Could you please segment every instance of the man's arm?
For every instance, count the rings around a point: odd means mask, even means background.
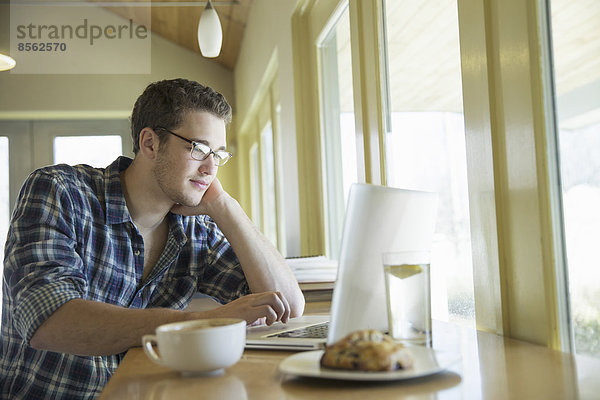
[[[239,259],[250,289],[253,293],[270,292],[278,292],[284,304],[289,304],[289,316],[294,317],[302,315],[305,303],[303,295],[291,270],[279,252],[257,228],[245,213],[237,201],[224,191],[219,181],[216,177],[204,196],[200,206],[194,208],[179,206],[173,208],[172,212],[185,215],[207,214],[214,220],[229,242]],[[287,318],[282,319],[285,323]]]
[[[248,295],[215,309],[201,312],[188,312],[164,308],[132,309],[94,301],[79,299],[70,300],[57,309],[36,331],[30,341],[30,346],[37,349],[81,355],[108,355],[123,352],[132,347],[141,345],[141,337],[146,334],[153,334],[158,326],[167,323],[213,317],[227,317],[244,318],[249,324],[260,318],[266,318],[268,324],[283,319],[286,312],[285,307],[278,294],[273,292],[267,292]]]

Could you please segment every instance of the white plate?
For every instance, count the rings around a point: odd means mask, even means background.
[[[423,347],[414,346],[408,349],[413,356],[414,364],[412,368],[403,370],[376,372],[337,370],[324,368],[320,368],[320,359],[324,351],[322,350],[303,352],[297,353],[288,357],[281,362],[279,366],[280,371],[284,373],[298,376],[330,379],[370,381],[380,381],[403,380],[421,377],[438,373],[444,370],[454,363],[460,360],[460,354]]]

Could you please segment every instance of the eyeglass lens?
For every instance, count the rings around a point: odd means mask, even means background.
[[[214,155],[214,160],[215,164],[219,165],[219,166],[224,164],[229,160],[230,156],[228,152],[220,150],[214,151],[209,147],[205,145],[197,142],[193,148],[192,157],[196,159],[201,161],[206,159],[211,153]]]

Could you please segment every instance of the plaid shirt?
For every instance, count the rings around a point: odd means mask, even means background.
[[[23,186],[12,219],[5,250],[3,290],[2,330],[0,337],[0,399],[71,398],[92,398],[99,394],[125,354],[105,356],[81,356],[34,349],[28,345],[37,328],[64,303],[72,299],[93,300],[129,308],[167,307],[180,310],[186,308],[197,291],[207,294],[224,303],[250,292],[237,258],[223,234],[208,216],[185,217],[169,214],[169,234],[163,253],[147,279],[143,281],[143,240],[133,223],[123,196],[119,173],[130,165],[131,159],[120,157],[104,170],[83,165],[73,166],[60,165],[43,168],[32,173]]]

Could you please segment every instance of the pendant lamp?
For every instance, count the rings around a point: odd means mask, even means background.
[[[207,4],[201,15],[198,25],[198,41],[201,53],[204,57],[211,58],[215,58],[220,54],[222,43],[222,30],[220,21],[217,13],[212,4],[211,0],[208,0]]]
[[[11,57],[7,55],[0,53],[0,71],[10,70],[11,69],[15,67],[16,63],[16,61]]]

